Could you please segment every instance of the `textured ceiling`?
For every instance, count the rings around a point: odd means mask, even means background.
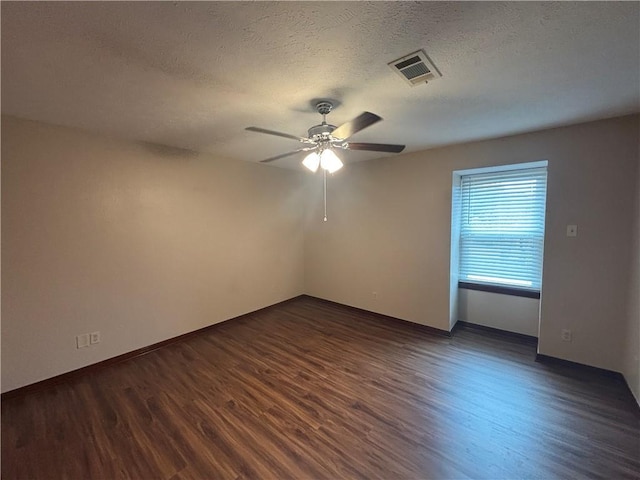
[[[253,125],[302,135],[321,119],[311,106],[311,99],[334,98],[341,104],[328,118],[336,126],[366,110],[379,114],[385,120],[353,136],[354,141],[407,144],[407,152],[640,111],[640,2],[477,2],[55,2],[2,2],[2,113],[85,129],[111,135],[218,154],[235,159],[253,161],[298,148],[295,141],[243,131]],[[410,87],[389,69],[386,63],[423,47],[443,76],[427,85]],[[363,152],[343,152],[348,162],[388,155]],[[296,165],[300,157],[273,162],[279,166]]]

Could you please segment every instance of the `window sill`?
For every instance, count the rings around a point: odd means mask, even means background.
[[[507,295],[539,299],[540,297],[540,292],[538,291],[520,289],[512,287],[492,285],[473,283],[459,281],[458,283],[458,287],[470,290],[482,291]]]

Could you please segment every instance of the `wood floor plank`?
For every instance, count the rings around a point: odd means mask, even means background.
[[[209,479],[308,479],[625,478],[640,478],[640,415],[624,381],[594,371],[535,362],[535,344],[530,341],[464,326],[451,338],[426,332],[404,323],[308,297],[302,298],[234,320],[143,356],[51,388],[2,401],[2,478],[7,479]]]

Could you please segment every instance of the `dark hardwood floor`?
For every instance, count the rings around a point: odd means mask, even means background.
[[[222,324],[204,333],[78,380],[2,402],[2,479],[61,478],[209,479],[278,478],[316,479],[537,478],[638,478],[640,474],[640,424],[638,408],[622,380],[587,370],[536,363],[534,343],[462,326],[452,338],[430,334],[406,324],[307,297]]]

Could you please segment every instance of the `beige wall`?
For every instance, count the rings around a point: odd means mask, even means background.
[[[631,268],[629,286],[628,313],[628,323],[626,339],[624,363],[624,372],[627,382],[635,396],[636,399],[640,405],[640,155],[638,155],[637,162],[635,210],[633,218],[633,232],[632,236],[633,242]]]
[[[2,391],[13,389],[249,312],[303,293],[303,178],[301,173],[248,163],[227,161],[204,154],[194,154],[105,138],[74,130],[2,116]],[[76,350],[75,335],[100,330],[101,344]]]
[[[638,372],[638,209],[636,178],[638,155],[638,116],[632,116],[500,139],[456,146],[348,166],[329,180],[329,222],[322,222],[321,178],[281,169],[109,139],[79,131],[2,117],[2,392],[96,362],[305,293],[447,330],[452,303],[449,281],[452,170],[548,159],[549,180],[540,353],[623,372],[636,394],[640,391]],[[75,334],[101,330],[102,343],[79,350],[75,348]],[[580,236],[571,240],[564,235],[567,223],[578,223]],[[573,329],[573,343],[560,342],[561,328]],[[301,218],[307,202],[305,230]]]
[[[621,352],[627,332],[625,323],[632,241],[633,204],[635,183],[634,175],[638,154],[639,117],[636,115],[549,131],[549,144],[554,156],[549,159],[548,197],[539,350],[544,354],[622,372]],[[560,340],[560,331],[563,327],[573,330],[573,341],[569,343]],[[566,237],[566,224],[578,224],[578,236],[573,238]]]
[[[458,320],[520,334],[538,337],[540,301],[539,299],[466,289],[459,289]]]
[[[449,330],[450,291],[449,276],[452,171],[461,169],[544,160],[549,160],[548,192],[539,353],[621,372],[623,360],[621,353],[625,337],[629,263],[631,255],[631,229],[635,163],[638,156],[638,115],[619,118],[492,140],[466,144],[351,165],[329,179],[329,222],[322,223],[321,194],[317,177],[308,181],[309,194],[313,199],[305,236],[305,289],[312,295],[442,329]],[[566,224],[578,224],[578,238],[566,238]],[[560,332],[564,327],[573,330],[573,342],[561,342]]]

